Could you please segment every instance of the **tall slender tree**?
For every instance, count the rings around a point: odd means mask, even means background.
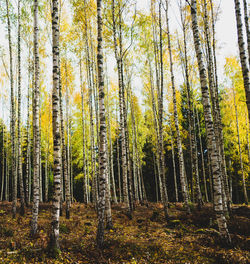
[[[10,66],[10,75],[9,73],[10,79],[9,77],[10,81],[11,103],[10,101],[11,107],[11,153],[12,157],[11,161],[11,165],[12,185],[12,214],[14,219],[16,216],[17,196],[17,179],[15,159],[15,110],[14,87],[13,66],[13,59],[12,48],[11,27],[9,11],[9,0],[6,0],[7,19],[8,33],[9,54]]]
[[[244,10],[244,16],[245,24],[247,39],[248,55],[248,62],[249,62],[248,66],[250,67],[250,36],[249,21],[249,16],[247,2],[246,0],[243,0]]]
[[[158,116],[159,134],[159,146],[160,150],[159,161],[160,159],[159,165],[162,184],[162,200],[164,205],[164,209],[165,219],[169,219],[168,208],[168,198],[166,184],[165,166],[164,149],[163,128],[163,94],[164,82],[163,61],[163,54],[162,27],[162,23],[161,6],[162,4],[160,0],[159,7],[159,28],[160,34],[159,38],[160,60],[160,77],[158,97],[158,108],[159,108],[158,112],[159,118]]]
[[[59,13],[58,15],[59,7],[58,0],[52,0],[52,36],[53,70],[53,81],[52,104],[52,113],[53,135],[54,144],[53,149],[53,156],[54,160],[53,169],[53,177],[54,175],[53,184],[53,190],[52,211],[51,234],[49,247],[52,253],[56,255],[60,251],[59,240],[59,221],[60,209],[61,187],[61,144],[60,123],[59,86],[59,23]]]
[[[103,248],[104,242],[104,226],[105,204],[106,181],[107,175],[107,160],[106,153],[107,149],[106,142],[106,128],[105,105],[104,101],[105,97],[104,86],[103,61],[103,49],[102,44],[103,46],[102,31],[103,26],[102,15],[102,0],[97,0],[97,44],[98,42],[97,49],[97,61],[98,77],[99,99],[99,115],[100,123],[99,136],[100,144],[99,157],[100,155],[99,163],[100,161],[99,168],[100,172],[99,177],[99,191],[98,208],[97,206],[98,212],[98,224],[97,235],[96,239],[98,248]]]
[[[176,91],[175,84],[172,53],[172,48],[170,34],[169,20],[168,15],[168,11],[169,5],[168,0],[166,0],[166,16],[167,32],[168,46],[169,56],[170,68],[171,80],[172,92],[174,111],[174,119],[175,127],[177,135],[177,146],[179,163],[180,173],[180,179],[182,191],[182,194],[184,202],[187,212],[190,212],[189,203],[188,204],[189,200],[188,188],[186,182],[188,181],[184,178],[186,177],[185,166],[183,150],[181,137],[180,132],[179,123],[179,119],[177,109]],[[201,189],[197,188],[199,192],[198,199],[198,200],[199,205],[201,200],[200,197],[201,197],[200,190]]]
[[[242,72],[244,84],[245,91],[246,97],[246,102],[248,110],[249,121],[250,123],[250,83],[249,70],[249,66],[247,62],[247,54],[246,52],[244,39],[243,32],[243,27],[241,11],[240,0],[234,0],[235,6],[235,11],[237,27],[238,44],[240,57]],[[249,36],[249,29],[247,33]]]
[[[24,215],[25,211],[24,187],[23,181],[22,164],[22,152],[21,131],[21,13],[20,0],[18,0],[18,116],[17,121],[18,131],[18,140],[17,138],[18,145],[17,143],[18,149],[18,162],[17,160],[18,168],[18,176],[20,188],[21,205],[20,212],[21,215]]]
[[[40,134],[39,136],[40,131],[39,124],[40,124],[39,119],[40,94],[39,81],[39,57],[38,34],[38,0],[34,0],[34,61],[34,76],[33,99],[33,201],[32,212],[31,231],[31,235],[35,235],[37,232],[37,224],[39,204],[40,197],[39,194],[39,164]]]
[[[206,127],[207,136],[208,144],[208,149],[210,153],[211,157],[211,161],[213,177],[214,197],[214,209],[216,214],[216,218],[218,223],[219,230],[222,237],[229,244],[231,241],[227,226],[227,222],[224,214],[222,202],[222,190],[220,170],[219,160],[218,155],[219,153],[215,138],[214,125],[212,118],[211,111],[211,105],[209,96],[209,92],[207,83],[207,79],[201,44],[197,19],[197,0],[191,0],[191,10],[192,26],[193,36],[195,48],[199,71],[201,88],[202,94],[202,101],[204,112]]]

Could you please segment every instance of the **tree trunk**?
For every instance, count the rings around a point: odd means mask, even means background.
[[[205,197],[205,201],[207,202],[209,201],[208,198],[207,186],[206,177],[205,167],[204,158],[204,154],[203,150],[201,134],[199,118],[198,112],[196,109],[197,123],[198,129],[198,133],[200,145],[201,159],[202,171],[204,187]],[[195,114],[195,109],[194,112]]]
[[[215,39],[215,29],[213,11],[213,6],[211,6],[212,21],[213,41],[213,58],[212,55],[211,41],[208,22],[207,5],[207,1],[203,0],[204,4],[204,20],[205,36],[208,55],[208,75],[210,94],[212,107],[212,111],[214,124],[215,134],[219,152],[219,161],[222,178],[221,180],[222,186],[222,197],[224,201],[224,209],[227,213],[228,209],[230,212],[230,199],[228,185],[227,173],[225,160],[224,147],[223,131],[222,130],[221,117],[219,101],[218,96],[219,91],[218,90],[217,62],[216,58]],[[212,0],[210,0],[210,1],[212,5]],[[213,60],[214,57],[214,62]]]
[[[30,202],[30,198],[29,200],[30,195],[29,191],[30,177],[30,172],[31,174],[30,167],[30,73],[32,69],[31,64],[29,59],[28,66],[28,82],[27,101],[27,121],[26,130],[27,128],[26,137],[27,142],[26,159],[26,166],[25,185],[25,200],[26,206],[28,206]],[[29,57],[31,56],[30,51],[30,46],[29,49]]]
[[[85,17],[86,23],[85,22],[86,38],[86,47],[87,61],[86,65],[87,69],[88,89],[89,87],[88,94],[89,105],[90,119],[90,132],[91,152],[91,169],[92,189],[92,201],[96,206],[97,202],[98,191],[96,183],[97,183],[96,172],[95,174],[96,169],[95,150],[94,134],[93,109],[93,85],[94,87],[93,80],[93,69],[92,65],[90,61],[89,47],[88,32],[88,23]]]
[[[161,177],[160,176],[162,183],[162,195],[163,195],[162,199],[164,207],[164,212],[165,218],[167,221],[169,217],[168,210],[168,198],[166,185],[165,164],[164,151],[163,130],[163,89],[164,85],[163,78],[164,75],[163,70],[163,57],[162,38],[162,34],[161,13],[161,1],[159,4],[159,19],[160,39],[160,82],[158,98],[158,105],[159,111],[158,109],[159,119],[159,143],[160,155],[159,159],[160,163],[159,165]]]
[[[119,195],[119,202],[121,203],[123,199],[122,200],[122,195],[121,180],[120,165],[120,154],[119,139],[119,135],[117,135],[117,165],[118,175],[118,179]]]
[[[242,22],[241,13],[240,0],[234,0],[235,6],[235,10],[237,26],[237,30],[238,42],[240,57],[242,72],[244,84],[245,91],[246,97],[246,102],[248,110],[248,115],[249,121],[250,123],[250,90],[249,71],[249,67],[247,61],[247,56],[245,48],[245,44],[243,34],[243,26]],[[248,37],[249,35],[249,29],[248,31]]]
[[[99,131],[100,147],[99,153],[100,157],[99,162],[100,162],[99,167],[100,171],[99,178],[99,196],[97,210],[98,208],[98,224],[97,235],[96,239],[98,248],[102,249],[104,244],[104,224],[105,202],[105,191],[107,175],[107,160],[106,153],[107,149],[105,137],[106,137],[106,128],[105,105],[104,100],[105,96],[104,87],[103,64],[103,59],[102,36],[102,29],[103,25],[102,18],[102,0],[97,0],[97,35],[98,33],[97,40],[98,45],[97,48],[97,55],[98,77],[99,99],[99,111],[100,127]]]
[[[172,51],[171,43],[169,26],[168,11],[168,1],[166,0],[166,18],[167,30],[168,46],[170,65],[171,81],[173,97],[174,115],[174,119],[175,127],[177,135],[177,144],[179,163],[180,175],[180,179],[182,190],[182,194],[185,206],[188,213],[190,212],[189,203],[188,204],[189,201],[188,188],[186,184],[185,173],[185,167],[183,151],[181,138],[179,125],[179,121],[177,108],[176,95],[175,84],[173,68]]]
[[[40,138],[39,131],[40,133],[39,124],[39,115],[40,97],[39,74],[39,58],[38,35],[38,1],[34,0],[34,58],[35,62],[34,69],[34,76],[33,99],[33,203],[32,212],[31,231],[31,235],[37,234],[37,224],[39,204],[39,154]]]
[[[2,160],[1,165],[2,169],[1,178],[2,178],[1,181],[1,194],[0,201],[3,201],[4,186],[5,170],[5,163],[4,159],[5,155],[5,150],[4,152],[5,147],[4,142],[5,144],[4,131],[4,123],[2,123]],[[5,192],[6,194],[6,189]]]
[[[241,146],[240,135],[239,130],[238,113],[236,101],[235,94],[235,89],[233,88],[234,105],[235,109],[236,119],[237,135],[238,141],[239,154],[240,158],[240,164],[242,176],[242,186],[243,190],[244,198],[245,203],[248,205],[248,199],[246,186],[245,179],[245,175],[243,165],[242,155]]]
[[[248,64],[250,68],[250,35],[249,22],[249,18],[247,5],[247,1],[245,0],[243,0],[244,10],[244,15],[245,25],[247,38],[248,54],[248,60],[249,64]]]
[[[106,155],[107,160],[106,177],[106,182],[105,203],[106,221],[106,229],[111,230],[109,229],[113,229],[112,217],[111,210],[111,201],[110,178],[111,171],[110,170],[110,160],[108,148],[107,129],[106,131],[106,146],[107,150]]]
[[[156,156],[156,160],[158,175],[155,176],[158,177],[159,181],[160,196],[162,200],[163,194],[163,190],[160,171],[160,164],[159,166],[160,158],[159,160],[160,154],[160,147],[159,138],[159,124],[157,114],[155,98],[153,80],[153,76],[152,72],[151,63],[149,59],[150,80],[150,89],[151,93],[152,109],[154,117],[154,126],[156,135],[157,143],[156,149],[157,147]],[[158,89],[159,91],[159,87],[157,87]],[[158,75],[157,73],[156,78]],[[158,72],[157,70],[155,71]],[[155,67],[157,68],[157,66]],[[158,81],[157,82],[158,84]]]
[[[65,164],[64,164],[66,168],[64,169],[65,175],[65,185],[66,203],[66,218],[69,219],[70,217],[70,205],[71,201],[70,192],[70,178],[71,172],[70,167],[71,169],[70,162],[70,139],[69,141],[70,137],[69,125],[70,127],[69,120],[69,104],[68,85],[67,66],[67,62],[65,62],[65,72],[66,96],[66,115],[67,133],[67,152],[65,156],[66,160]],[[62,134],[62,138],[64,135],[65,134]]]
[[[20,37],[21,31],[21,18],[20,11],[21,13],[20,6],[20,0],[18,0],[18,116],[17,120],[18,132],[17,130],[18,136],[18,176],[20,187],[20,193],[21,203],[20,214],[23,215],[25,214],[25,208],[24,189],[23,179],[22,166],[22,151],[21,132],[21,35]]]
[[[173,142],[173,137],[172,133],[171,124],[170,125],[171,133],[170,137],[171,135],[171,145],[172,161],[173,165],[174,181],[175,195],[175,199],[177,203],[179,201],[178,194],[178,189],[177,182],[176,171],[175,160],[175,156]]]
[[[108,132],[109,150],[110,171],[112,183],[112,186],[114,198],[114,202],[117,204],[116,188],[115,183],[114,175],[113,160],[113,147],[111,131],[111,123],[109,109],[109,86],[108,75],[107,77],[107,116]]]
[[[7,17],[8,35],[9,49],[10,69],[10,81],[11,99],[11,103],[10,101],[11,107],[11,161],[11,165],[12,185],[12,214],[13,218],[16,218],[17,195],[17,178],[15,166],[15,114],[14,89],[13,68],[12,45],[11,34],[11,28],[9,12],[9,0],[6,0]]]
[[[53,154],[54,159],[53,172],[54,176],[53,183],[53,191],[52,214],[52,218],[51,227],[52,227],[49,247],[53,255],[58,255],[60,249],[59,244],[59,219],[60,209],[61,187],[61,145],[60,122],[60,110],[59,87],[59,27],[58,4],[58,0],[52,0],[52,37],[53,45],[52,49],[53,55],[53,80],[52,103],[52,112],[53,120],[52,118],[53,130],[53,141],[54,139]]]
[[[123,202],[125,203],[126,209],[126,210],[130,211],[129,201],[128,188],[127,175],[128,171],[127,166],[126,145],[125,124],[125,116],[124,109],[125,109],[123,97],[123,87],[121,71],[121,59],[120,54],[118,54],[117,36],[116,27],[115,9],[115,5],[114,0],[112,0],[112,8],[113,30],[113,37],[115,56],[117,64],[118,73],[119,95],[119,100],[120,120],[121,142],[121,149],[122,169],[123,191]],[[121,36],[120,37],[120,42],[121,40]],[[120,34],[121,35],[121,32],[119,32]]]
[[[80,79],[81,97],[81,102],[82,120],[82,133],[83,137],[82,141],[83,147],[83,165],[84,183],[84,190],[85,194],[84,197],[84,201],[87,205],[89,203],[88,194],[88,188],[87,179],[88,175],[86,173],[86,158],[85,141],[85,122],[84,105],[84,92],[83,88],[82,71],[82,62],[80,58],[80,64],[79,62],[80,68]]]
[[[211,111],[211,106],[209,96],[209,92],[207,82],[206,70],[204,65],[200,39],[199,34],[197,19],[197,13],[196,0],[191,0],[191,6],[192,28],[195,48],[198,64],[200,77],[200,81],[202,93],[202,102],[204,110],[205,119],[207,135],[208,143],[208,149],[210,153],[211,157],[211,161],[212,169],[214,184],[214,207],[218,224],[219,230],[222,237],[228,244],[232,241],[228,232],[226,219],[224,215],[222,201],[222,191],[220,169],[218,155],[218,149],[215,138],[214,125],[212,120]]]

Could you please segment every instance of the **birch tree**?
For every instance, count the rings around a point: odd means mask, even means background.
[[[249,66],[247,60],[247,54],[246,52],[244,39],[243,32],[243,27],[241,11],[240,0],[234,0],[235,7],[235,11],[237,27],[238,44],[240,57],[242,72],[244,84],[245,91],[246,97],[246,102],[248,110],[249,121],[250,123],[250,89],[249,70]],[[248,42],[249,40],[249,29],[247,33],[248,35]]]
[[[33,154],[33,200],[32,213],[31,230],[31,234],[34,235],[37,233],[37,224],[39,204],[40,197],[39,194],[39,158],[40,142],[39,113],[40,99],[39,76],[39,57],[38,34],[38,0],[34,0],[34,73],[33,108],[33,149],[34,147]]]
[[[60,209],[61,187],[61,143],[60,124],[59,85],[59,13],[58,15],[59,7],[58,0],[52,0],[52,36],[53,70],[53,80],[52,103],[52,114],[53,136],[54,143],[53,150],[53,156],[54,160],[53,169],[53,177],[54,175],[53,184],[53,190],[52,211],[52,215],[50,243],[49,247],[53,255],[57,255],[60,249],[59,242],[59,221]]]
[[[98,42],[97,51],[97,61],[98,77],[99,99],[99,117],[100,123],[99,136],[100,144],[99,157],[100,155],[99,162],[99,168],[100,172],[99,177],[99,196],[97,209],[98,215],[98,223],[97,234],[96,239],[98,248],[102,249],[104,244],[104,231],[105,199],[106,186],[107,170],[107,160],[106,153],[107,149],[106,134],[106,128],[105,105],[105,100],[104,84],[103,61],[103,49],[102,44],[103,46],[102,32],[103,28],[102,15],[102,0],[97,0],[97,44]]]
[[[214,208],[219,229],[221,235],[224,240],[228,243],[232,242],[227,227],[227,222],[223,211],[222,196],[222,188],[221,181],[220,168],[218,154],[219,153],[215,138],[214,125],[212,118],[211,111],[211,104],[209,96],[209,91],[208,89],[206,72],[201,45],[201,44],[197,19],[197,4],[196,0],[192,0],[190,8],[191,8],[192,28],[195,48],[199,71],[200,80],[202,95],[202,101],[204,112],[206,127],[207,136],[208,144],[208,149],[210,153],[211,157],[211,161],[213,177],[214,199]]]

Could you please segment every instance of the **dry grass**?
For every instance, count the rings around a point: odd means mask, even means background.
[[[40,205],[39,222],[39,234],[34,238],[29,237],[29,224],[31,217],[31,210],[27,208],[26,217],[17,216],[13,221],[11,217],[11,203],[0,203],[0,262],[5,263],[135,263],[200,263],[249,263],[250,231],[249,207],[234,206],[232,215],[229,221],[229,228],[233,242],[230,247],[223,247],[217,234],[212,207],[208,205],[200,211],[194,209],[191,215],[186,215],[180,203],[170,206],[171,221],[165,222],[161,204],[150,204],[146,206],[138,206],[135,211],[131,220],[124,214],[121,206],[117,205],[113,207],[113,214],[114,230],[106,231],[105,236],[105,247],[102,253],[95,248],[95,241],[97,218],[93,207],[75,203],[72,207],[70,221],[61,216],[60,225],[60,236],[61,254],[58,259],[50,258],[47,253],[50,227],[50,204],[44,204]]]

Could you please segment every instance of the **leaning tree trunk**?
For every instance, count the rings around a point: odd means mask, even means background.
[[[184,159],[182,144],[179,125],[179,121],[177,107],[176,93],[174,75],[173,66],[172,51],[170,35],[169,23],[168,14],[168,1],[166,0],[166,18],[167,30],[168,46],[170,65],[171,81],[173,97],[174,116],[175,130],[176,128],[177,138],[177,145],[179,162],[180,178],[181,186],[182,190],[182,194],[185,206],[188,213],[190,213],[189,202],[188,188],[186,184],[185,166]],[[202,195],[198,195],[199,198]],[[193,174],[192,177],[193,179]]]
[[[166,220],[169,218],[168,209],[168,198],[166,184],[165,166],[164,151],[163,130],[163,91],[164,83],[163,74],[164,76],[163,69],[163,56],[162,37],[162,33],[161,12],[161,1],[159,4],[159,19],[160,39],[160,87],[159,85],[160,90],[158,96],[159,97],[158,101],[158,105],[159,111],[158,110],[159,118],[159,124],[158,122],[159,128],[159,141],[160,147],[159,145],[160,153],[160,158],[159,156],[160,163],[160,167],[159,165],[160,170],[162,185],[163,192],[162,195],[163,195],[162,200],[163,201],[165,218]]]
[[[235,6],[235,10],[237,26],[237,30],[238,42],[240,57],[242,72],[244,84],[245,91],[246,97],[246,105],[247,103],[249,121],[250,123],[250,88],[249,71],[249,67],[247,61],[247,54],[246,54],[244,38],[243,33],[243,26],[242,22],[241,13],[240,0],[234,0]],[[249,34],[249,29],[248,31],[248,36]]]
[[[212,21],[213,49],[213,57],[212,55],[212,51],[210,34],[209,29],[207,9],[207,1],[203,0],[204,4],[204,24],[205,38],[207,50],[208,62],[208,77],[210,93],[212,108],[213,119],[216,139],[218,147],[219,153],[219,161],[221,172],[222,177],[221,181],[222,185],[222,196],[224,203],[224,210],[227,212],[230,208],[230,198],[228,184],[226,165],[225,161],[223,132],[222,129],[220,108],[218,96],[218,84],[217,69],[217,65],[215,43],[215,29],[213,11],[213,6],[211,6]],[[214,62],[213,60],[214,57]]]
[[[86,67],[87,65],[86,73],[87,71],[88,89],[88,96],[89,104],[88,102],[89,107],[90,119],[90,135],[91,155],[91,169],[92,189],[92,200],[96,207],[97,202],[98,192],[98,191],[96,183],[97,179],[95,173],[95,169],[96,165],[94,149],[95,149],[94,142],[94,126],[93,109],[93,105],[92,101],[93,95],[93,88],[94,84],[93,75],[92,63],[90,61],[88,33],[88,22],[86,16],[85,18],[86,22],[85,23],[86,39],[85,37],[86,45],[86,50],[87,60]]]
[[[100,162],[99,167],[100,174],[99,175],[99,196],[97,210],[98,208],[98,224],[97,235],[96,239],[98,248],[103,248],[104,242],[104,230],[105,198],[105,190],[107,174],[107,160],[106,153],[107,149],[106,142],[106,128],[105,105],[104,100],[105,96],[104,87],[103,64],[103,59],[102,36],[102,29],[103,25],[102,18],[102,0],[97,0],[97,35],[98,33],[97,40],[98,45],[97,48],[97,55],[98,77],[99,99],[99,111],[100,127],[99,131],[100,149],[99,153],[100,157],[99,162]]]
[[[15,166],[15,114],[14,89],[13,68],[12,45],[11,34],[11,29],[9,11],[9,0],[6,0],[7,17],[8,33],[9,50],[10,68],[10,80],[11,100],[11,164],[12,184],[12,214],[14,219],[16,216],[17,196],[17,178]]]
[[[219,153],[215,138],[214,126],[211,113],[211,105],[209,95],[205,65],[203,59],[203,57],[199,33],[197,18],[197,6],[196,0],[191,0],[191,8],[192,28],[195,48],[198,64],[202,94],[202,104],[203,104],[207,135],[208,145],[208,151],[210,152],[212,169],[214,184],[214,209],[216,214],[216,218],[218,223],[219,231],[222,237],[229,244],[231,240],[227,227],[227,222],[223,211],[222,198],[222,189],[221,182],[220,167],[219,163],[218,154]]]
[[[34,77],[33,100],[33,202],[32,213],[31,230],[31,234],[34,235],[37,233],[37,224],[39,204],[40,197],[39,196],[39,154],[40,138],[39,131],[40,133],[39,124],[39,114],[40,98],[39,75],[39,58],[38,35],[38,0],[34,0],[34,61],[35,59],[34,66],[34,72],[35,76]]]
[[[17,120],[18,130],[18,176],[20,187],[20,193],[21,203],[20,214],[23,215],[25,214],[25,207],[24,188],[23,180],[22,165],[22,151],[21,132],[21,34],[21,16],[20,11],[21,13],[20,6],[20,0],[18,2],[18,116]]]
[[[52,227],[49,246],[52,254],[57,255],[60,249],[59,244],[59,220],[60,208],[61,186],[61,143],[60,124],[59,89],[59,27],[58,4],[58,0],[52,0],[52,37],[53,45],[52,49],[53,55],[53,80],[52,103],[52,112],[53,120],[52,118],[53,130],[53,138],[54,142],[53,151],[54,162],[53,169],[54,178],[53,185],[53,192],[52,215],[52,221],[51,223]]]
[[[247,1],[245,0],[243,0],[244,10],[244,15],[245,25],[247,38],[248,54],[248,60],[249,64],[248,64],[250,68],[250,35],[249,22],[249,18],[247,5]]]
[[[197,145],[195,131],[195,118],[193,109],[194,105],[193,99],[193,95],[190,83],[189,66],[188,58],[187,53],[187,35],[186,37],[187,31],[186,33],[187,25],[186,16],[183,16],[182,6],[180,6],[181,10],[180,9],[182,28],[183,32],[184,52],[184,58],[185,78],[187,95],[188,107],[188,113],[189,131],[190,149],[190,153],[192,162],[192,181],[193,183],[193,178],[195,178],[195,193],[196,199],[198,203],[198,208],[200,208],[203,202],[202,201],[202,197],[200,188],[199,177],[197,150]]]

